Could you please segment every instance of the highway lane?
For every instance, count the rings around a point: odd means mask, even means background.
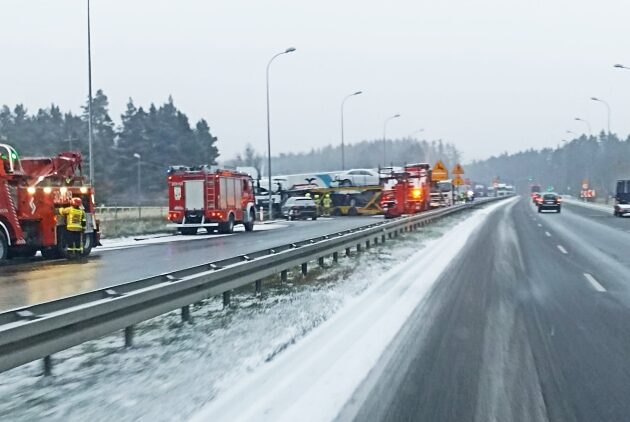
[[[51,300],[117,284],[244,254],[276,246],[362,226],[379,221],[373,217],[363,217],[357,216],[320,219],[313,221],[280,222],[284,226],[273,230],[257,231],[197,240],[174,242],[98,252],[84,262],[57,261],[48,263],[40,262],[33,264],[0,267],[0,311]]]
[[[389,349],[347,406],[339,419],[418,421],[626,421],[630,412],[630,299],[629,235],[622,225],[630,223],[630,219],[607,219],[594,211],[566,205],[561,214],[538,214],[528,201],[524,199],[513,205],[497,210],[470,240],[463,253],[440,278],[427,298],[416,310]]]

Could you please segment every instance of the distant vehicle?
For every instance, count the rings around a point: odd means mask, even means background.
[[[286,220],[306,219],[310,218],[315,221],[318,217],[318,211],[315,202],[310,197],[292,197],[287,199],[282,208],[282,214]]]
[[[475,184],[474,189],[474,193],[475,197],[485,197],[486,195],[486,186],[482,184]]]
[[[353,169],[341,173],[337,175],[335,179],[339,186],[375,186],[379,185],[379,174],[377,171],[369,169]]]
[[[630,215],[630,180],[617,180],[616,191],[614,210],[614,216],[623,217],[621,216]]]
[[[538,204],[538,200],[541,196],[541,193],[539,192],[535,192],[531,194],[532,201],[534,205],[536,205]]]
[[[540,213],[545,210],[556,210],[557,214],[561,212],[561,197],[557,193],[551,192],[541,194],[537,201],[538,211]]]

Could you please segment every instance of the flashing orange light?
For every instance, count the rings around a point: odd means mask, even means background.
[[[421,190],[417,188],[416,188],[412,190],[412,195],[414,199],[418,199],[421,198],[422,194]]]

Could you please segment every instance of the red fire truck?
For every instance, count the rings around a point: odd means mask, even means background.
[[[246,231],[252,231],[256,217],[255,198],[252,179],[248,174],[212,166],[205,165],[196,167],[174,166],[169,168],[167,177],[169,201],[169,213],[168,217],[171,222],[170,227],[175,227],[182,234],[191,235],[196,234],[199,228],[204,228],[209,232],[217,228],[220,233],[232,233],[235,225],[243,224]]]
[[[0,144],[0,262],[11,257],[29,257],[40,251],[45,258],[58,258],[66,256],[65,234],[65,218],[59,214],[59,210],[69,206],[73,197],[81,197],[86,216],[87,224],[83,238],[84,247],[83,256],[89,255],[93,247],[100,245],[99,240],[98,223],[94,214],[94,196],[93,189],[84,183],[81,173],[81,154],[77,152],[64,152],[55,157],[46,157],[20,158],[14,148],[5,144]]]
[[[428,210],[430,206],[431,166],[426,163],[420,163],[406,165],[402,169],[384,168],[379,170],[380,178],[383,189],[380,202],[386,218],[392,218],[400,216],[404,214],[412,214]]]

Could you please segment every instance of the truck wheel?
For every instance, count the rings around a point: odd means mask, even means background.
[[[350,207],[348,211],[348,216],[357,216],[359,214],[357,208],[355,207]]]
[[[1,262],[7,259],[8,251],[8,241],[4,233],[5,232],[0,231],[0,262]]]
[[[179,230],[182,235],[196,235],[198,230],[198,228],[196,227],[183,227],[185,228],[180,228]]]
[[[223,234],[229,234],[233,233],[234,223],[234,215],[230,213],[229,217],[228,222],[219,224],[219,232]]]
[[[248,222],[244,224],[245,228],[246,231],[249,232],[253,231],[254,227],[255,217],[255,213],[253,209],[250,212],[249,218]]]
[[[84,234],[83,239],[83,251],[81,256],[86,257],[90,255],[91,251],[94,246],[94,233],[87,233],[89,234]]]
[[[352,181],[348,179],[345,179],[339,184],[343,187],[349,187],[353,186],[353,185]]]

